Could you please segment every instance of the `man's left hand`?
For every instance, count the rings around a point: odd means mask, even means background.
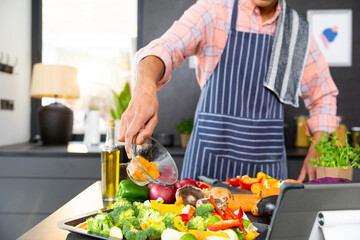
[[[311,159],[315,159],[316,156],[315,143],[321,140],[321,136],[323,132],[319,131],[318,131],[314,133],[313,140],[310,145],[307,155],[304,160],[304,161],[300,174],[298,178],[298,181],[302,184],[305,179],[307,175],[309,180],[310,181],[316,179],[316,174],[315,167],[310,163]]]

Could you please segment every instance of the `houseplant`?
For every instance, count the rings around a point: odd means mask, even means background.
[[[182,148],[186,148],[188,143],[190,139],[190,137],[193,127],[193,119],[191,118],[187,118],[189,119],[182,119],[180,123],[175,125],[177,129],[180,134],[181,146]]]
[[[360,149],[351,147],[346,138],[343,146],[339,143],[339,139],[334,132],[329,134],[323,133],[320,141],[315,144],[316,155],[316,159],[311,159],[311,163],[316,167],[316,172],[317,178],[327,177],[346,178],[352,181],[352,173],[353,167],[360,168],[360,164],[357,162],[360,158]]]
[[[130,89],[129,82],[126,82],[122,91],[118,94],[113,90],[112,90],[115,107],[116,108],[111,107],[110,112],[112,117],[115,121],[115,132],[116,138],[119,131],[121,120],[120,120],[122,115],[127,108],[131,99],[131,93]]]
[[[114,120],[119,119],[121,119],[121,117],[124,111],[126,110],[131,99],[131,94],[130,89],[129,82],[126,82],[124,87],[122,91],[118,95],[113,89],[112,91],[115,105],[115,109],[111,107],[110,112]]]

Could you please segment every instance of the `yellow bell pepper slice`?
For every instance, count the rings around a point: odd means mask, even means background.
[[[254,240],[259,234],[256,232],[248,232],[245,237],[245,240]]]
[[[152,200],[150,201],[151,205],[151,208],[158,210],[161,214],[172,213],[177,214],[175,215],[181,214],[181,210],[186,206],[183,204],[177,205],[173,204],[169,204],[157,203],[156,201]]]
[[[165,218],[165,216],[162,216],[162,217],[156,220],[152,219],[153,218],[148,218],[146,221],[146,222],[151,223],[157,223],[163,221]]]
[[[188,232],[194,235],[196,235],[196,232],[201,232],[207,237],[215,236],[218,237],[226,238],[230,239],[229,235],[227,233],[223,232],[212,232],[208,231],[196,230],[189,230]]]
[[[176,217],[174,219],[174,225],[178,230],[182,232],[186,232],[186,228],[185,230],[181,225],[180,227],[179,221],[180,223],[180,219]]]

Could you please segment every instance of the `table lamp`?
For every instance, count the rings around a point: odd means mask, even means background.
[[[77,78],[77,69],[71,66],[55,65],[48,65],[36,63],[33,68],[31,90],[31,96],[35,98],[50,97],[55,98],[55,102],[46,106],[41,106],[38,111],[38,124],[40,135],[43,145],[66,145],[71,138],[73,125],[73,113],[70,108],[58,102],[57,103],[57,98],[73,99],[79,97],[79,88]]]

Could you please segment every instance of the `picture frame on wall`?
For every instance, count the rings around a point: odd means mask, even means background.
[[[307,19],[309,23],[310,29],[321,51],[324,55],[330,67],[352,67],[352,61],[352,9],[336,9],[334,10],[331,9],[327,10],[307,10]]]

